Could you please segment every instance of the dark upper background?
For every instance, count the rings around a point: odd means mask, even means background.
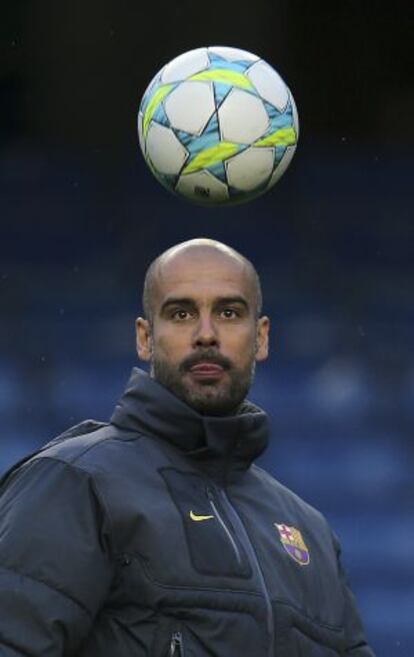
[[[414,654],[413,479],[414,360],[412,334],[414,286],[414,238],[412,205],[413,89],[409,75],[409,47],[414,25],[403,5],[353,0],[339,2],[208,2],[139,3],[130,1],[15,1],[3,9],[0,25],[0,407],[2,427],[0,470],[85,415],[106,419],[134,361],[133,321],[140,308],[140,289],[145,268],[159,252],[178,241],[203,234],[228,242],[254,260],[263,278],[266,311],[273,319],[272,356],[259,370],[252,396],[271,413],[275,436],[262,464],[327,515],[344,545],[345,561],[365,619],[368,633],[379,657],[410,657]],[[158,69],[177,54],[201,45],[231,45],[258,53],[281,73],[295,96],[301,123],[300,144],[289,171],[269,194],[245,206],[229,209],[200,209],[168,194],[148,172],[136,147],[136,112],[143,90]]]

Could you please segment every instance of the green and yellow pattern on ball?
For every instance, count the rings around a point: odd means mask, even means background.
[[[248,149],[273,149],[274,160],[270,175],[256,187],[250,191],[254,196],[266,189],[271,176],[277,168],[285,153],[287,148],[296,146],[298,137],[293,99],[289,93],[285,107],[279,108],[263,98],[249,78],[247,73],[252,65],[252,61],[231,61],[210,52],[208,68],[190,75],[186,78],[171,82],[162,82],[162,71],[153,81],[144,95],[140,109],[140,136],[144,154],[150,167],[159,180],[170,189],[174,190],[179,180],[182,182],[185,177],[198,172],[207,172],[228,188],[228,202],[243,200],[248,192],[232,186],[228,173],[228,162]],[[177,127],[168,115],[165,104],[169,96],[183,83],[205,83],[210,85],[214,99],[214,108],[200,134],[195,134]],[[267,115],[266,130],[253,140],[231,140],[224,138],[220,123],[220,110],[233,90],[241,90],[259,100]],[[149,132],[153,122],[171,130],[185,151],[179,171],[163,172],[151,161],[151,155],[146,147]]]

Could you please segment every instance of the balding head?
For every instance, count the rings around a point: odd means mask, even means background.
[[[260,279],[254,266],[249,260],[234,249],[220,242],[206,238],[196,238],[178,244],[165,251],[152,262],[147,271],[145,278],[143,292],[143,307],[146,318],[151,322],[154,314],[154,302],[162,279],[167,276],[170,269],[184,259],[189,262],[193,259],[198,262],[200,258],[206,258],[212,261],[228,260],[238,267],[249,280],[253,291],[256,317],[260,316],[262,309],[262,295]]]

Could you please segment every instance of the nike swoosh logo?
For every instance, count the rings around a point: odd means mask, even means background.
[[[214,515],[200,515],[196,514],[191,510],[189,515],[192,520],[196,522],[204,521],[215,518],[214,517]]]

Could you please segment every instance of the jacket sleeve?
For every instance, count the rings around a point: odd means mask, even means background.
[[[366,640],[362,623],[357,607],[355,598],[349,586],[345,572],[341,562],[341,550],[339,542],[335,534],[333,537],[338,562],[339,574],[343,589],[345,603],[344,610],[344,623],[346,647],[345,655],[348,657],[376,657]]]
[[[48,458],[41,458],[30,461],[21,467],[6,480],[0,492],[0,653],[2,657],[67,657],[74,656],[90,630],[95,616],[102,605],[109,589],[112,577],[112,569],[107,542],[107,519],[90,475],[82,470],[62,462]]]

